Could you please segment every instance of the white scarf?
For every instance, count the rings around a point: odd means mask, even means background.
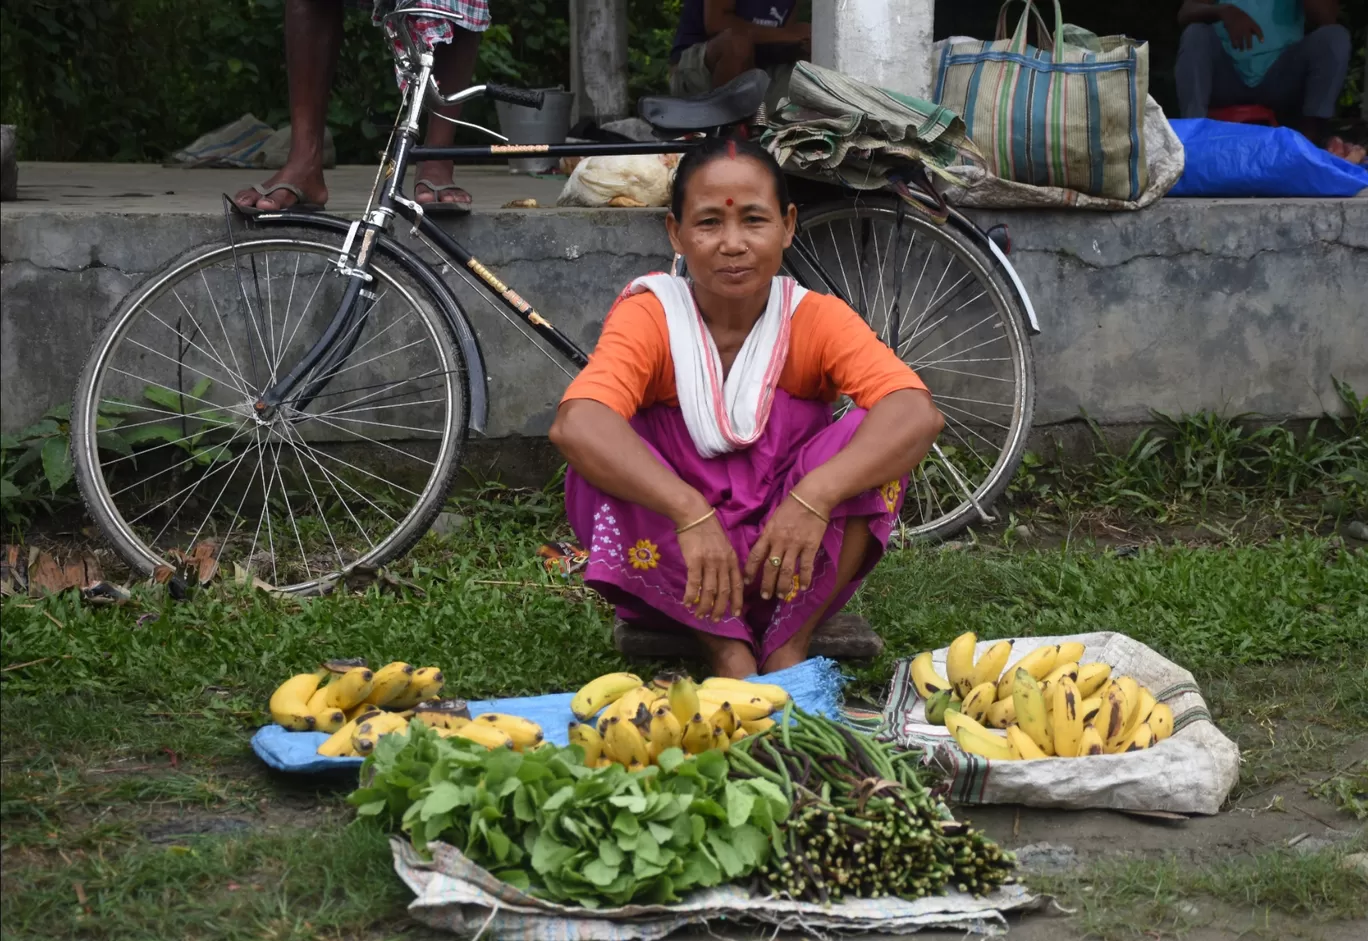
[[[778,382],[788,356],[792,314],[807,292],[790,277],[774,277],[766,309],[745,340],[724,382],[719,351],[695,302],[688,280],[667,274],[652,274],[632,281],[623,296],[650,291],[659,299],[665,311],[679,403],[691,438],[700,457],[710,458],[751,446],[765,431]]]

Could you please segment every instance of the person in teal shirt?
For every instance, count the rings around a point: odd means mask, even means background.
[[[1293,126],[1317,144],[1345,156],[1348,149],[1338,138],[1331,138],[1329,124],[1348,69],[1351,41],[1348,29],[1338,24],[1339,0],[1184,0],[1177,17],[1183,27],[1176,67],[1176,79],[1181,117],[1188,118],[1206,117],[1210,109],[1238,105],[1262,105],[1273,109],[1281,123]]]

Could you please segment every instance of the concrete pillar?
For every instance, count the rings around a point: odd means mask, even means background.
[[[919,98],[930,99],[932,86],[932,56],[934,0],[813,0],[813,61],[818,65],[838,71],[864,82]]]
[[[571,69],[579,74],[579,84],[576,109],[579,116],[592,117],[600,123],[627,117],[630,113],[627,79],[628,73],[627,0],[577,0],[575,52],[579,63]]]

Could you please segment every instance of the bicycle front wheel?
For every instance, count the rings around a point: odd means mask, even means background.
[[[878,196],[823,204],[801,211],[795,243],[786,256],[786,269],[808,288],[841,295],[925,382],[946,422],[936,447],[913,473],[903,510],[904,537],[943,540],[976,522],[993,522],[992,504],[1005,491],[1024,454],[1035,402],[1034,371],[1023,311],[1014,288],[989,254],[952,224],[938,224],[890,197]]]
[[[398,258],[379,250],[373,257],[364,314],[353,324],[350,355],[334,366],[314,399],[261,419],[253,407],[260,394],[302,358],[337,310],[348,280],[338,273],[341,237],[311,231],[297,235],[246,236],[189,250],[128,294],[96,342],[75,392],[70,429],[76,476],[90,513],[119,554],[141,573],[190,566],[205,580],[216,572],[302,594],[324,591],[356,566],[378,566],[408,551],[440,511],[461,458],[469,419],[466,364],[442,308]]]

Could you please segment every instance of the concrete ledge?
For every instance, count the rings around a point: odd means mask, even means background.
[[[1153,409],[1174,414],[1209,409],[1232,414],[1254,412],[1275,420],[1314,418],[1336,407],[1331,375],[1368,393],[1368,200],[1164,200],[1142,213],[978,212],[979,220],[1010,225],[1014,260],[1046,331],[1035,340],[1038,426],[1075,420],[1083,409],[1104,427],[1144,423]],[[0,425],[15,431],[68,395],[103,319],[136,281],[188,246],[220,237],[224,223],[216,194],[238,184],[211,172],[124,167],[128,206],[117,198],[119,175],[103,167],[104,200],[62,193],[44,203],[27,197],[52,179],[24,165],[19,203],[6,203],[0,222]],[[669,250],[657,210],[489,210],[448,223],[457,237],[581,345],[592,346],[607,307],[631,277],[668,266]],[[491,439],[543,436],[568,378],[455,272],[447,275],[480,334],[490,374]],[[559,184],[498,176],[474,170],[477,207],[529,192],[548,203]],[[165,179],[193,182],[199,189],[160,209],[152,195]],[[334,200],[333,208],[353,211],[354,194]],[[501,465],[497,446],[480,448],[481,456]],[[343,168],[333,179],[363,178],[354,168]],[[169,173],[149,186],[141,176]]]

